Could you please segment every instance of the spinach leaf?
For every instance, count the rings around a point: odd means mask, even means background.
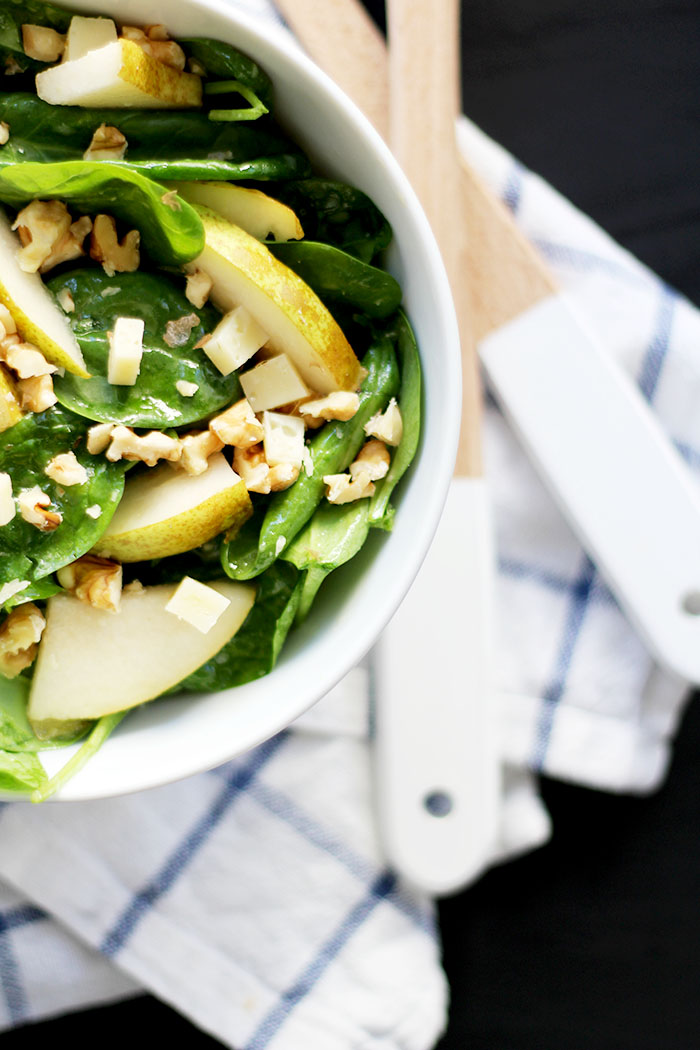
[[[263,676],[272,670],[295,616],[299,595],[299,574],[293,565],[277,563],[259,577],[255,602],[242,626],[227,645],[215,656],[182,682],[180,688],[195,691],[215,691],[243,684]]]
[[[50,578],[45,578],[33,583],[29,583],[29,585],[13,595],[3,603],[2,609],[8,611],[14,607],[21,604],[32,601],[43,601],[60,592],[62,588]]]
[[[375,483],[375,492],[371,498],[336,506],[322,501],[308,523],[281,554],[281,558],[294,564],[304,575],[297,616],[299,622],[306,616],[323,581],[332,571],[349,561],[362,547],[372,526],[390,531],[393,518],[393,510],[389,503],[390,496],[415,455],[420,431],[421,401],[421,367],[415,338],[405,314],[399,313],[393,326],[389,331],[396,343],[401,373],[399,400],[403,422],[402,441],[393,453],[390,468],[385,478]]]
[[[149,110],[52,106],[30,93],[14,93],[3,97],[3,118],[11,127],[10,139],[0,150],[0,165],[30,162],[64,162],[81,160],[91,141],[95,130],[103,123],[117,127],[127,139],[128,149],[124,162],[99,162],[110,170],[124,167],[156,179],[184,180],[209,179],[234,180],[280,180],[304,177],[309,171],[309,160],[280,130],[271,118],[266,117],[251,123],[219,123],[211,121],[204,111]]]
[[[64,163],[17,163],[0,169],[0,200],[15,206],[21,206],[37,198],[46,199],[60,198],[86,213],[106,212],[123,220],[131,228],[140,230],[143,246],[159,262],[165,265],[179,266],[196,257],[204,247],[204,234],[201,221],[190,205],[178,199],[174,206],[168,202],[167,190],[138,172],[118,165],[78,160]]]
[[[105,530],[123,493],[125,463],[111,463],[103,457],[94,457],[87,453],[84,442],[87,425],[86,420],[57,405],[41,413],[27,415],[0,436],[0,469],[10,474],[15,497],[24,489],[38,485],[51,499],[50,510],[60,512],[63,521],[53,531],[43,532],[23,519],[19,513],[3,527],[0,545],[0,584],[16,579],[39,580],[79,557],[92,547]],[[43,473],[50,459],[71,449],[87,472],[87,483],[64,488]],[[87,508],[98,505],[102,513],[96,519],[86,513]]]
[[[33,753],[24,753],[8,752],[0,750],[0,793],[24,794],[28,792],[41,789],[47,782],[47,775],[37,756]]]
[[[237,80],[251,90],[269,109],[272,105],[273,95],[272,83],[269,77],[253,59],[229,45],[220,41],[204,38],[178,38],[178,42],[184,49],[189,57],[193,58],[203,67],[210,78],[214,77],[226,80]]]
[[[109,276],[101,269],[83,268],[60,274],[49,281],[49,288],[56,295],[67,288],[75,303],[75,310],[67,316],[84,355],[90,378],[84,379],[68,373],[55,379],[54,388],[60,403],[75,412],[92,420],[117,422],[138,427],[178,427],[203,418],[231,403],[240,388],[236,374],[224,377],[200,349],[193,349],[201,337],[217,325],[220,314],[210,306],[195,310],[174,279],[162,274],[140,271]],[[107,382],[108,334],[119,316],[143,319],[145,323],[141,369],[134,386],[117,386]],[[182,346],[170,346],[165,339],[167,323],[188,316],[198,318]],[[192,397],[183,397],[175,387],[179,380],[195,383],[199,387]]]
[[[73,743],[83,735],[88,723],[84,723],[70,737],[59,740],[40,740],[34,733],[26,714],[28,692],[30,683],[28,678],[21,676],[9,680],[0,674],[0,751],[22,753],[28,754]]]
[[[334,246],[316,242],[304,240],[296,242],[266,242],[268,248],[278,259],[293,270],[312,288],[325,304],[330,306],[337,302],[345,304],[373,318],[384,318],[394,312],[400,304],[402,296],[401,286],[389,273],[366,263]]]
[[[311,517],[325,493],[324,476],[345,470],[359,451],[364,439],[364,424],[377,412],[383,409],[398,389],[398,368],[391,340],[380,334],[363,358],[362,363],[368,373],[359,391],[360,406],[354,416],[346,422],[327,423],[308,444],[314,467],[310,475],[303,471],[292,486],[274,495],[267,504],[259,534],[255,543],[249,529],[242,529],[240,533],[222,546],[222,564],[229,577],[242,580],[253,578],[269,567],[279,557],[279,545],[286,546]]]
[[[364,262],[371,263],[376,256],[388,246],[392,237],[392,230],[387,220],[367,195],[358,189],[336,181],[315,177],[281,184],[269,190],[270,195],[281,200],[295,211],[309,240],[323,242],[340,248]]]
[[[47,63],[40,62],[29,58],[25,55],[22,42],[21,25],[32,24],[50,27],[62,33],[66,32],[73,16],[71,12],[55,5],[37,0],[4,0],[0,12],[0,52],[6,57],[11,55],[22,70],[34,72],[46,67]]]

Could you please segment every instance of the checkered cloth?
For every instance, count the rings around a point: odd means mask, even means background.
[[[402,886],[384,864],[373,818],[370,764],[368,667],[363,664],[296,724],[261,747],[218,769],[171,786],[120,799],[39,807],[14,802],[0,808],[0,1029],[149,990],[227,1045],[242,1050],[429,1050],[445,1023],[447,995],[431,903]],[[497,860],[544,842],[549,825],[532,784],[535,771],[612,791],[645,792],[659,786],[687,687],[656,668],[521,452],[493,402],[486,416],[487,467],[492,482],[499,554],[500,679],[507,797]],[[700,469],[700,418],[694,409],[700,395],[700,318],[696,310],[615,244],[584,216],[465,121],[459,131],[467,157],[505,199],[610,352],[638,382],[692,470]],[[241,7],[271,13],[266,0],[240,0]]]

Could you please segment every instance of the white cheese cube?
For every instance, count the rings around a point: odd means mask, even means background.
[[[108,361],[108,382],[113,385],[134,385],[139,374],[143,350],[144,321],[137,318],[117,317],[113,331],[109,333],[110,347]]]
[[[230,604],[230,600],[222,595],[212,588],[186,575],[165,607],[167,611],[190,624],[205,635],[215,624],[224,611]]]
[[[6,525],[15,517],[16,511],[16,507],[13,497],[12,482],[9,474],[0,471],[0,526]]]
[[[175,384],[177,392],[184,397],[192,397],[199,390],[199,385],[195,383],[184,380],[177,380]]]
[[[273,409],[309,396],[310,391],[300,376],[291,360],[286,354],[282,353],[260,363],[240,377],[242,388],[254,412],[258,413],[268,409]]]
[[[282,464],[289,464],[300,468],[304,454],[304,438],[305,428],[303,422],[300,418],[279,413],[264,411],[263,416],[263,441],[265,458],[270,467]]]
[[[268,335],[244,307],[238,306],[224,315],[203,347],[205,353],[216,367],[224,375],[228,375],[247,361],[268,341]]]
[[[117,31],[114,21],[108,18],[94,17],[74,16],[71,21],[67,35],[63,61],[71,61],[82,57],[91,51],[117,41]]]

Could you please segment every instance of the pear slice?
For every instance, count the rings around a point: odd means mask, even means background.
[[[176,182],[168,184],[188,203],[203,205],[243,229],[258,240],[264,240],[272,236],[278,241],[299,240],[305,235],[296,213],[286,205],[257,189],[242,187],[228,182]]]
[[[89,377],[80,348],[67,320],[47,289],[38,273],[28,273],[21,270],[17,261],[17,253],[20,248],[19,240],[12,230],[8,218],[0,208],[0,301],[10,312],[23,339],[35,345],[50,362],[84,378]]]
[[[55,105],[75,105],[85,107],[146,108],[183,108],[200,106],[202,99],[201,78],[194,74],[178,71],[151,57],[133,40],[121,39],[89,52],[80,58],[59,64],[36,74],[36,88],[38,96],[47,103]]]
[[[231,581],[207,584],[230,601],[207,634],[165,610],[179,584],[158,585],[123,594],[118,613],[100,610],[67,594],[56,595],[47,601],[46,619],[29,698],[28,717],[37,735],[43,738],[61,735],[61,726],[67,723],[96,718],[135,706],[155,698],[181,681],[217,653],[233,637],[244,621],[254,602],[256,588]]]
[[[268,347],[286,353],[311,390],[324,394],[339,390],[356,390],[364,375],[360,364],[345,336],[331,314],[309,286],[293,271],[277,260],[263,244],[240,227],[203,206],[194,204],[205,229],[205,249],[187,268],[204,270],[213,281],[211,299],[225,314],[238,305],[243,305],[268,335]]]
[[[12,378],[5,368],[0,363],[0,433],[8,429],[16,423],[23,415]]]
[[[101,17],[85,17],[76,15],[71,20],[66,38],[66,44],[63,57],[63,63],[79,59],[91,51],[117,41],[117,32],[115,23],[112,19]]]
[[[123,562],[131,562],[166,557],[194,549],[223,531],[240,527],[252,513],[252,505],[244,482],[233,470],[222,453],[216,453],[208,459],[209,467],[204,473],[193,476],[174,470],[167,462],[127,480],[123,497],[107,529],[93,549],[96,553],[105,554]]]

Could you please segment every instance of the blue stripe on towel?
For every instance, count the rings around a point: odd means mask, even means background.
[[[158,873],[134,897],[112,928],[105,936],[99,950],[109,957],[118,953],[151,908],[173,885],[207,840],[212,832],[236,800],[250,785],[256,776],[290,735],[285,731],[272,738],[252,752],[250,759],[242,765],[238,765],[227,779],[219,796],[167,860]]]
[[[501,195],[503,201],[512,213],[516,214],[521,203],[524,180],[525,169],[516,161],[514,161],[507,181]]]
[[[269,1044],[299,1002],[307,996],[348,942],[379,904],[391,894],[395,885],[395,878],[390,872],[383,872],[375,880],[364,897],[356,903],[293,985],[282,993],[277,1003],[262,1021],[246,1046],[244,1050],[264,1050]]]
[[[28,1008],[19,968],[8,936],[10,932],[46,918],[46,913],[32,905],[21,905],[0,913],[0,985],[12,1025],[18,1025],[28,1019]]]
[[[675,308],[679,297],[677,292],[665,284],[661,284],[661,295],[653,337],[647,349],[641,368],[638,382],[641,392],[648,401],[652,401],[655,395],[663,365],[669,348]]]
[[[573,593],[578,585],[577,581],[573,582],[565,576],[555,573],[536,565],[523,562],[510,558],[499,558],[498,569],[504,576],[536,584],[554,592],[569,594]],[[608,587],[600,581],[589,599],[608,605],[615,604],[615,599]]]
[[[539,771],[543,769],[555,714],[557,706],[563,694],[577,643],[596,580],[596,568],[585,554],[581,572],[577,580],[571,585],[569,608],[565,621],[563,637],[557,655],[553,677],[544,693],[543,702],[537,727],[533,763],[534,768]]]

